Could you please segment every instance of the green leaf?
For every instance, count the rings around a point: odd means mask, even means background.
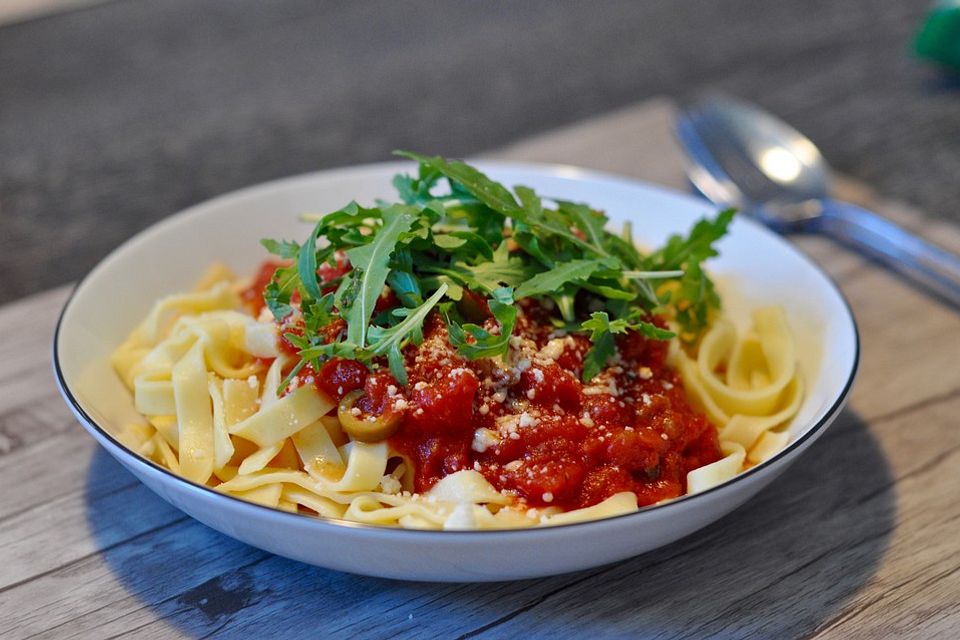
[[[494,254],[494,250],[490,243],[482,235],[469,231],[458,230],[450,232],[450,236],[461,239],[465,241],[459,253],[469,252],[470,257],[479,260],[493,260]]]
[[[321,297],[322,293],[319,286],[317,271],[317,267],[316,242],[321,225],[317,224],[307,241],[299,251],[298,260],[298,273],[303,291],[310,297],[315,299]]]
[[[620,318],[611,320],[607,312],[593,312],[589,319],[580,324],[579,330],[589,332],[592,346],[585,356],[582,380],[587,383],[596,376],[603,368],[616,351],[615,334],[624,334],[631,330],[636,331],[649,338],[660,340],[672,338],[675,334],[668,330],[663,329],[650,322],[640,319],[630,320]]]
[[[581,284],[582,288],[608,300],[612,300],[633,301],[637,299],[637,292],[628,287],[616,287],[611,285],[598,283],[594,281],[588,281]]]
[[[608,220],[601,212],[594,210],[587,205],[565,201],[557,201],[559,211],[569,216],[573,222],[575,227],[583,232],[587,241],[595,247],[603,249],[607,238],[612,236],[606,232],[604,228]]]
[[[403,357],[398,343],[392,344],[387,352],[388,365],[392,375],[399,385],[404,386],[408,385],[408,377]]]
[[[525,186],[519,185],[514,187],[515,192],[520,201],[523,210],[525,214],[525,221],[538,220],[543,217],[543,208],[541,198],[536,194],[534,190]]]
[[[304,325],[307,332],[312,334],[317,332],[322,328],[330,324],[335,318],[333,311],[335,302],[333,293],[326,293],[318,299],[301,299],[301,312],[304,319]]]
[[[609,315],[605,312],[593,312],[589,319],[581,323],[580,329],[584,331],[589,331],[591,341],[597,341],[602,335],[610,333],[626,333],[629,327],[629,323],[625,319],[610,320]]]
[[[679,280],[679,286],[668,290],[662,301],[674,310],[677,321],[681,328],[681,337],[688,342],[694,342],[709,322],[711,309],[719,308],[720,302],[712,281],[702,267],[702,262],[718,254],[714,244],[726,234],[734,216],[734,209],[721,211],[713,220],[705,218],[697,222],[686,237],[679,235],[671,236],[663,247],[649,256],[645,262],[644,269],[660,271],[674,269],[682,269],[684,273]]]
[[[325,231],[337,228],[343,228],[347,227],[351,228],[359,226],[369,220],[373,220],[381,218],[380,208],[376,207],[372,208],[367,208],[360,206],[356,201],[352,201],[344,207],[324,215],[320,218],[320,222]]]
[[[425,270],[444,274],[458,279],[469,288],[492,293],[502,286],[517,287],[532,276],[535,272],[519,257],[510,255],[506,242],[502,242],[500,246],[494,251],[492,260],[480,262],[475,265],[458,262],[445,269],[436,269],[424,265]]]
[[[610,333],[602,333],[594,342],[590,349],[584,357],[582,375],[582,382],[587,383],[602,371],[608,361],[615,353],[616,349],[614,336]]]
[[[685,271],[677,269],[678,270],[645,271],[623,271],[622,275],[627,278],[634,279],[666,279],[679,277],[683,275]]]
[[[457,350],[458,354],[471,360],[501,356],[509,350],[509,341],[515,326],[517,311],[510,288],[500,288],[493,293],[493,297],[486,301],[500,328],[499,333],[493,334],[478,325],[470,323],[459,325],[448,314],[446,319],[450,342]],[[468,341],[467,334],[473,338],[473,342]]]
[[[667,340],[673,338],[676,334],[672,331],[660,327],[649,321],[638,320],[630,323],[630,328],[646,337],[657,340]]]
[[[650,255],[646,261],[649,266],[648,270],[658,270],[683,269],[687,262],[701,262],[710,257],[716,256],[717,252],[713,245],[726,234],[735,214],[735,210],[729,209],[720,212],[713,220],[705,218],[698,221],[686,237],[679,235],[674,235],[670,237],[664,247]]]
[[[464,288],[460,283],[449,276],[440,274],[442,275],[435,275],[423,276],[419,279],[422,290],[429,291],[435,290],[442,285],[447,285],[446,297],[450,300],[457,302],[462,299]]]
[[[348,359],[368,359],[369,355],[355,344],[347,342],[334,342],[330,343],[311,346],[303,349],[299,352],[301,359],[307,361],[319,358],[323,358],[340,357]]]
[[[413,214],[403,205],[397,205],[383,211],[384,223],[377,231],[369,244],[347,250],[346,254],[356,273],[357,291],[345,315],[348,325],[347,340],[362,347],[366,345],[367,327],[377,300],[381,294],[389,273],[389,261],[401,234],[409,230],[415,219]]]
[[[413,259],[410,250],[400,247],[395,250],[391,265],[391,269],[387,277],[387,283],[404,306],[410,308],[418,306],[422,303],[422,291],[419,280],[414,273]]]
[[[272,254],[276,255],[281,258],[288,259],[297,259],[300,250],[300,246],[297,242],[291,241],[282,241],[266,238],[260,241],[262,245]]]
[[[433,234],[433,241],[438,248],[445,249],[455,249],[464,246],[467,242],[465,239],[457,237],[453,235],[443,234]]]
[[[392,327],[386,328],[371,326],[369,332],[371,344],[368,350],[372,356],[387,355],[393,345],[402,346],[402,342],[410,337],[413,333],[422,329],[422,325],[429,313],[440,300],[446,292],[448,286],[444,284],[417,308],[408,310],[403,320]]]
[[[543,211],[543,219],[529,223],[539,235],[546,234],[556,236],[584,251],[597,256],[605,257],[610,254],[601,246],[597,246],[577,235],[568,224],[569,220],[559,212],[547,209]]]
[[[532,189],[520,185],[511,190],[461,161],[400,152],[420,163],[417,177],[402,175],[393,178],[402,204],[381,201],[368,209],[354,202],[323,216],[306,216],[317,222],[305,244],[280,240],[263,240],[264,247],[293,264],[278,269],[264,291],[264,301],[278,321],[294,312],[293,297],[299,293],[304,335],[291,342],[300,350],[300,368],[306,361],[318,367],[322,359],[340,355],[370,364],[375,358],[386,358],[397,381],[407,381],[402,352],[404,345],[422,340],[424,318],[441,304],[452,342],[466,358],[494,357],[506,353],[518,311],[513,298],[552,298],[558,305],[549,322],[564,330],[589,332],[593,340],[583,375],[596,375],[616,350],[615,334],[633,330],[655,340],[673,335],[650,321],[655,313],[668,312],[681,328],[683,339],[697,336],[720,301],[701,264],[716,253],[714,244],[726,231],[733,213],[727,212],[697,223],[687,235],[673,235],[661,249],[646,257],[636,249],[627,224],[621,237],[605,231],[606,217],[587,205],[541,197]],[[500,327],[499,333],[463,321],[450,301],[462,300],[466,289],[489,296],[487,305]],[[343,252],[353,269],[339,280],[320,282],[316,267]],[[390,287],[403,306],[373,313],[385,285]],[[578,323],[577,308],[598,303],[606,310]],[[346,331],[331,338],[322,330],[337,319],[346,320]],[[322,291],[336,286],[334,294]]]
[[[557,266],[552,269],[537,274],[524,282],[516,289],[516,298],[518,299],[555,292],[566,283],[578,280],[584,280],[596,272],[607,267],[605,261],[594,259],[574,260]]]
[[[549,297],[554,300],[560,313],[562,318],[565,322],[570,323],[575,320],[575,310],[574,306],[576,289],[568,284],[559,291],[549,294]]]
[[[281,267],[276,270],[271,280],[266,287],[263,293],[264,302],[276,320],[281,321],[291,314],[293,310],[289,303],[293,292],[297,289],[300,281],[297,266],[293,265]]]
[[[631,269],[639,269],[643,263],[643,258],[633,243],[632,238],[627,238],[610,235],[607,239],[607,246],[610,253],[620,259],[626,268]],[[629,223],[625,223],[625,233],[631,233]]]
[[[440,173],[450,180],[460,184],[471,194],[486,205],[505,216],[510,216],[518,211],[519,207],[515,198],[503,185],[492,180],[478,170],[462,162],[454,160],[449,161],[439,156],[430,157],[412,152],[396,151],[395,154],[418,161],[422,166]]]

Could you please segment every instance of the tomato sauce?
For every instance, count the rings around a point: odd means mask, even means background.
[[[667,344],[632,332],[618,337],[618,356],[589,383],[581,382],[583,360],[591,344],[584,336],[558,334],[550,323],[550,305],[527,299],[518,303],[518,318],[508,355],[500,361],[489,359],[470,361],[459,356],[448,341],[446,325],[438,313],[431,314],[423,326],[424,342],[419,346],[407,345],[404,354],[409,381],[405,388],[397,384],[382,361],[371,370],[358,362],[335,358],[324,363],[318,372],[306,365],[300,375],[337,400],[354,389],[365,389],[356,406],[374,416],[390,411],[402,414],[399,430],[390,440],[392,447],[410,457],[415,466],[415,490],[425,492],[444,476],[463,469],[475,469],[499,490],[510,493],[529,506],[573,509],[593,505],[618,492],[633,491],[641,507],[684,494],[686,473],[721,458],[716,428],[687,403],[679,375],[665,364]],[[333,341],[345,326],[329,326],[326,338]],[[398,303],[388,293],[377,306],[388,308]],[[480,314],[489,311],[479,305],[473,305]],[[296,350],[286,342],[283,346],[294,354]]]
[[[686,472],[721,458],[716,429],[687,403],[679,376],[665,365],[666,344],[635,334],[624,335],[619,342],[620,357],[587,385],[580,381],[583,359],[591,343],[583,336],[551,336],[550,325],[519,321],[506,366],[497,366],[491,360],[469,361],[459,357],[448,343],[444,321],[433,315],[425,326],[425,340],[421,348],[407,348],[408,389],[396,391],[403,399],[405,418],[390,444],[413,459],[417,467],[415,482],[417,491],[426,491],[443,476],[462,469],[477,469],[498,489],[512,493],[531,506],[558,506],[569,509],[591,506],[621,491],[634,491],[641,506],[684,494]],[[523,301],[519,312],[528,320],[541,312],[535,303]]]

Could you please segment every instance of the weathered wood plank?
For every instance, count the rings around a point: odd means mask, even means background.
[[[60,485],[61,494],[48,496],[31,509],[18,512],[1,520],[0,548],[4,548],[4,568],[0,582],[0,591],[4,588],[69,564],[105,548],[136,538],[182,517],[181,513],[161,500],[154,499],[153,493],[120,467],[108,467],[109,471],[104,477],[100,473],[105,467],[89,465],[93,448],[83,447],[78,457],[82,459],[84,469],[89,468],[86,478],[77,478],[77,484],[67,483]],[[46,465],[37,468],[41,471],[47,466],[54,466],[57,454],[48,450]],[[135,513],[136,518],[122,518],[115,515],[124,511]]]
[[[61,287],[22,300],[15,304],[0,307],[0,371],[0,456],[13,444],[8,444],[7,439],[17,440],[26,434],[21,430],[8,431],[4,418],[8,413],[22,407],[39,407],[43,405],[42,400],[50,397],[52,335],[61,309],[71,287]],[[40,435],[45,430],[38,430],[33,435]]]
[[[674,545],[615,566],[543,580],[487,585],[422,585],[349,576],[295,563],[237,543],[188,519],[151,494],[91,441],[57,397],[48,363],[51,329],[67,290],[51,291],[0,310],[0,487],[18,487],[0,502],[0,637],[160,637],[242,635],[353,637],[512,637],[532,629],[562,637],[636,635],[646,637],[872,637],[889,632],[911,637],[960,635],[955,603],[960,600],[960,544],[953,533],[960,518],[958,487],[949,470],[960,460],[960,436],[955,417],[960,407],[960,380],[955,372],[960,350],[960,316],[825,239],[803,238],[797,242],[838,280],[858,315],[863,339],[862,373],[849,407],[832,429],[787,474],[734,515]],[[682,184],[676,153],[664,131],[671,107],[663,101],[592,122],[508,150],[507,155],[543,161],[577,161],[617,172]],[[644,132],[660,149],[639,154],[627,145],[610,145],[631,130]],[[911,211],[876,202],[909,224],[922,225]],[[868,202],[874,195],[841,184],[849,196]],[[936,231],[940,240],[960,237],[950,228]],[[40,471],[40,481],[23,482]]]
[[[42,509],[49,501],[65,495],[72,495],[81,500],[85,485],[84,480],[91,456],[98,445],[75,423],[71,432],[53,437],[0,459],[0,481],[6,487],[16,487],[0,505],[0,523],[28,509]],[[114,480],[109,477],[98,490],[114,488]]]

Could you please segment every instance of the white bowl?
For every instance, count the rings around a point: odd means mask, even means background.
[[[115,436],[127,422],[138,420],[130,395],[110,367],[108,356],[142,318],[157,297],[188,288],[210,263],[219,259],[241,274],[251,273],[266,255],[257,242],[263,237],[303,238],[310,228],[297,220],[301,213],[331,211],[354,199],[362,203],[393,196],[390,178],[399,171],[413,171],[409,163],[388,163],[319,172],[251,187],[192,207],[140,233],[110,254],[79,284],[63,311],[54,337],[54,368],[61,392],[82,425],[112,455],[163,499],[209,526],[239,540],[280,555],[329,568],[370,575],[414,580],[481,581],[527,578],[584,569],[620,560],[668,544],[718,519],[746,501],[786,469],[834,420],[847,398],[857,369],[859,346],[855,321],[842,295],[822,271],[785,241],[747,218],[738,218],[720,245],[722,255],[710,263],[729,313],[744,319],[752,305],[782,304],[798,339],[801,369],[808,384],[806,399],[790,428],[792,442],[772,459],[711,490],[631,514],[585,523],[514,531],[436,532],[395,529],[291,514],[239,500],[185,480],[124,448]],[[639,241],[654,246],[673,232],[687,230],[698,218],[715,213],[707,202],[631,180],[569,167],[484,162],[479,167],[507,185],[530,185],[543,195],[586,202],[607,212],[615,226],[630,218]]]

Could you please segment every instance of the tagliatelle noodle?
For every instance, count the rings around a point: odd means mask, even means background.
[[[789,433],[780,429],[797,414],[802,400],[804,385],[797,367],[794,340],[781,307],[771,306],[757,309],[752,313],[752,327],[741,336],[730,321],[719,317],[702,338],[696,357],[690,357],[679,351],[674,354],[688,396],[694,405],[702,409],[719,430],[722,451],[725,458],[690,472],[687,479],[689,493],[695,493],[729,480],[747,467],[764,461],[783,448],[789,440]]]
[[[125,445],[186,478],[232,496],[292,513],[300,511],[376,525],[453,530],[562,525],[637,511],[637,497],[631,492],[616,493],[594,506],[568,511],[553,507],[527,509],[514,505],[514,498],[497,490],[478,471],[462,470],[445,476],[423,495],[412,494],[414,463],[384,443],[351,442],[332,412],[336,404],[311,385],[298,386],[279,398],[277,391],[292,361],[277,349],[277,331],[272,322],[260,322],[240,310],[239,286],[223,267],[214,267],[195,292],[160,299],[145,320],[113,354],[114,367],[132,391],[136,408],[147,417],[148,424],[132,425],[119,436]],[[739,337],[733,325],[720,317],[703,338],[693,358],[672,344],[670,351],[690,397],[719,429],[723,459],[690,472],[687,479],[689,494],[717,485],[779,451],[790,437],[782,428],[796,413],[803,395],[803,381],[797,374],[792,336],[778,307],[757,310],[752,329]]]

